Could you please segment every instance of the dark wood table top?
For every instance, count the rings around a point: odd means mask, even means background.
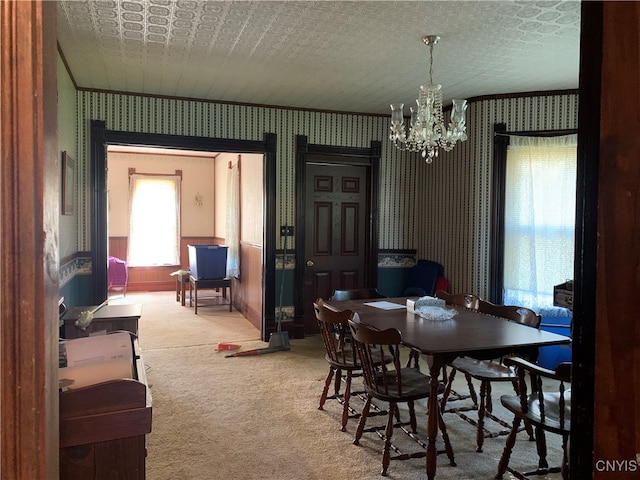
[[[406,308],[385,310],[366,304],[372,302],[383,301],[406,306],[406,297],[397,298],[339,301],[326,301],[325,305],[340,310],[348,309],[358,313],[361,321],[379,329],[394,327],[401,332],[403,344],[419,350],[422,354],[456,356],[465,355],[491,358],[492,354],[508,350],[571,343],[571,338],[519,324],[505,319],[450,305],[446,307],[457,310],[455,316],[447,320],[431,320],[407,311]]]

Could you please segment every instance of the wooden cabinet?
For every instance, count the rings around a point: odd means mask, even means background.
[[[132,346],[134,353],[134,378],[111,380],[60,393],[60,479],[65,480],[143,480],[145,476],[145,466],[146,456],[145,435],[150,433],[152,424],[152,403],[150,391],[148,387],[143,362],[135,336],[131,335]]]

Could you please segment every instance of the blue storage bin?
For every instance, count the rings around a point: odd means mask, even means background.
[[[207,279],[218,279],[226,277],[227,251],[228,247],[223,245],[188,245],[190,273],[196,280]]]
[[[572,312],[568,309],[557,307],[545,309],[539,312],[542,316],[542,320],[540,329],[561,335],[571,337],[571,330]],[[554,371],[559,363],[572,361],[572,348],[570,343],[565,345],[560,345],[543,347],[539,348],[538,364],[543,367]]]

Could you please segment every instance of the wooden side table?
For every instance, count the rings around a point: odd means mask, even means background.
[[[109,332],[119,330],[126,330],[138,335],[138,321],[142,312],[142,304],[131,304],[129,305],[107,305],[101,308],[94,314],[93,319],[88,327],[84,330],[76,326],[75,322],[83,311],[89,311],[95,308],[95,306],[78,306],[69,308],[62,318],[64,329],[65,338],[70,339],[75,338],[86,337],[93,333],[101,331]]]
[[[226,289],[229,288],[229,295],[228,300],[230,313],[232,310],[232,285],[231,278],[211,279],[197,279],[193,276],[189,274],[189,292],[190,296],[189,303],[190,307],[194,305],[194,313],[197,314],[198,308],[198,289],[211,289],[215,288],[217,290],[222,288],[222,298],[226,299]]]
[[[174,272],[169,275],[175,276],[176,280],[176,301],[180,301],[182,306],[185,306],[185,297],[186,283],[190,275],[189,270],[179,270]]]

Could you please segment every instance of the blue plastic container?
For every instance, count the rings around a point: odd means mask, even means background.
[[[571,323],[572,319],[571,312],[565,309],[557,309],[556,313],[548,312],[541,312],[542,318],[540,329],[561,335],[571,337]],[[559,363],[572,361],[572,348],[570,343],[565,345],[559,345],[543,347],[539,348],[538,364],[543,367],[554,371]]]
[[[226,278],[227,251],[229,247],[222,245],[188,245],[190,273],[196,280],[213,279]]]

